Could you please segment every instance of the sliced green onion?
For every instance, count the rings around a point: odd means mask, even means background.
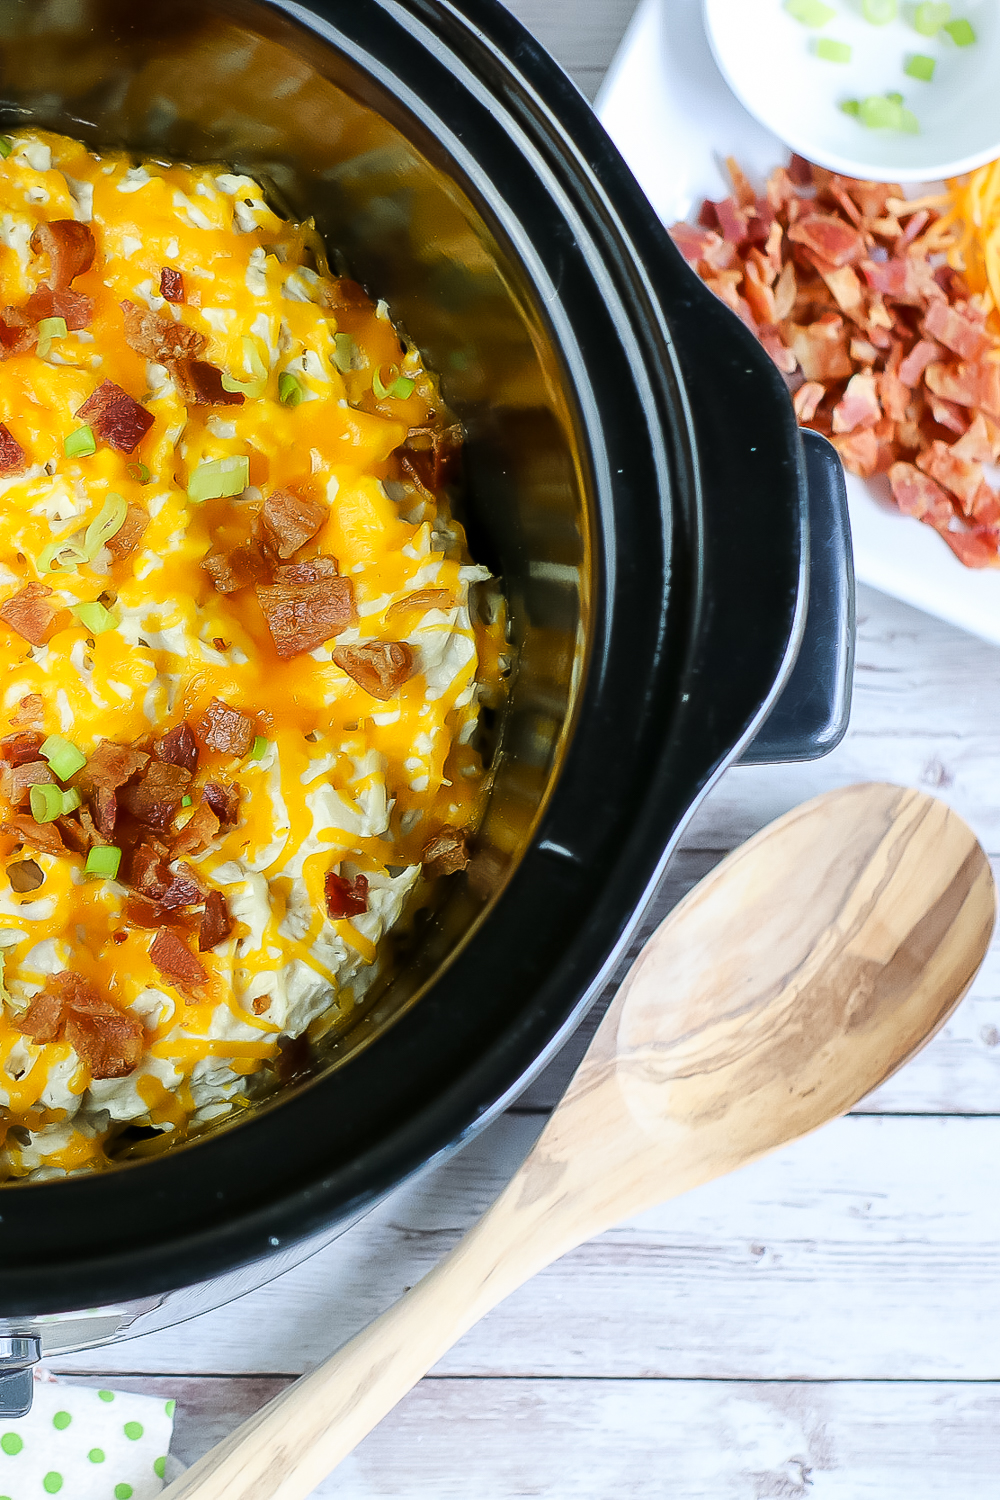
[[[32,816],[37,823],[47,823],[74,810],[81,805],[81,797],[78,791],[71,789],[67,791],[53,784],[37,784],[30,787],[29,798]]]
[[[818,29],[827,23],[836,13],[834,9],[818,0],[785,0],[784,8],[788,14],[805,26]]]
[[[264,364],[254,339],[244,335],[242,342],[245,363],[253,378],[249,381],[239,381],[223,372],[222,379],[223,389],[229,392],[238,392],[252,398],[260,397],[265,392],[268,371]]]
[[[974,44],[977,39],[976,33],[971,23],[964,17],[944,24],[943,29],[959,47],[965,47]]]
[[[862,0],[862,14],[867,21],[874,25],[886,25],[897,17],[898,10],[897,0]]]
[[[65,539],[48,544],[38,556],[38,568],[41,573],[57,570],[71,572],[81,564],[92,561],[81,547],[71,540]]]
[[[187,489],[188,497],[198,504],[209,499],[239,495],[249,485],[249,459],[245,454],[202,463],[189,478]]]
[[[108,845],[95,845],[88,853],[85,865],[85,873],[113,879],[117,876],[122,856],[122,852],[120,848]]]
[[[193,799],[190,795],[184,795],[181,800],[181,807],[191,807]]]
[[[296,376],[288,372],[284,372],[279,375],[278,382],[278,393],[280,402],[291,407],[297,406],[303,400],[303,390],[300,382]]]
[[[390,395],[390,389],[399,377],[399,370],[397,365],[393,364],[388,367],[388,380],[383,379],[381,368],[377,367],[374,372],[372,382],[372,388],[376,397],[381,400]]]
[[[928,56],[920,54],[915,54],[910,56],[904,67],[905,74],[918,80],[928,82],[932,81],[936,65],[934,59]]]
[[[93,561],[97,554],[106,543],[117,534],[124,524],[127,516],[127,505],[123,497],[115,492],[109,492],[102,508],[95,520],[88,526],[84,538],[83,549],[87,556],[87,561]]]
[[[902,108],[900,112],[900,120],[898,128],[905,133],[916,134],[920,134],[920,126],[918,118],[913,112],[906,108]]]
[[[37,325],[38,333],[37,352],[40,357],[46,357],[50,351],[53,341],[58,338],[63,338],[67,336],[67,325],[65,319],[61,317],[42,318]]]
[[[12,154],[13,148],[13,143],[10,137],[4,136],[0,136],[0,158],[6,159]]]
[[[82,625],[92,634],[96,636],[115,629],[120,621],[99,601],[87,601],[73,607],[73,612],[77,617]]]
[[[248,757],[249,761],[254,761],[262,759],[268,748],[268,741],[265,736],[257,735],[254,739],[252,747]]]
[[[395,382],[390,390],[390,395],[397,399],[404,400],[408,399],[415,387],[415,383],[414,379],[401,375]]]
[[[896,92],[886,92],[885,97],[893,104],[899,106],[903,106],[903,94]]]
[[[129,465],[127,471],[130,477],[140,484],[144,485],[149,483],[151,477],[149,468],[143,463],[138,462]]]
[[[860,102],[859,117],[861,123],[868,128],[894,130],[906,133],[919,133],[919,122],[913,112],[904,107],[901,94],[896,93],[884,95],[872,95]]]
[[[852,49],[850,45],[830,38],[818,38],[814,44],[815,55],[824,60],[835,63],[846,64],[851,61]]]
[[[64,439],[64,451],[67,457],[87,456],[96,452],[96,443],[92,427],[87,424],[75,430]]]
[[[932,37],[949,21],[951,14],[951,7],[949,3],[936,3],[936,0],[927,0],[918,5],[914,14],[913,23],[915,30],[923,36]]]
[[[353,337],[348,333],[337,333],[334,337],[334,343],[333,362],[341,373],[348,373],[354,366],[355,345]]]
[[[86,765],[86,757],[73,743],[60,736],[50,736],[42,744],[39,752],[42,757],[47,760],[52,771],[59,779],[65,781]]]
[[[844,113],[857,118],[860,114],[861,105],[859,100],[854,99],[849,99],[839,103],[839,109]]]

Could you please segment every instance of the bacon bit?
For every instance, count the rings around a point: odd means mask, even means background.
[[[119,798],[122,807],[139,822],[160,831],[168,828],[176,810],[191,781],[191,772],[180,765],[164,761],[154,761],[137,781],[132,782],[123,789]]]
[[[268,1009],[271,1003],[271,997],[262,995],[255,997],[251,1003],[251,1010],[254,1015],[263,1015]]]
[[[0,777],[0,787],[5,797],[12,807],[20,809],[28,805],[31,786],[43,784],[55,784],[56,780],[47,763],[43,759],[12,766],[5,766]]]
[[[463,870],[469,865],[469,856],[467,842],[468,836],[466,830],[445,825],[425,843],[421,856],[424,873],[430,878],[447,875]]]
[[[130,348],[144,358],[169,367],[175,362],[197,359],[206,346],[207,341],[204,335],[188,325],[160,315],[147,308],[142,308],[129,301],[123,301],[121,305],[124,316],[125,339]]]
[[[800,365],[806,380],[827,381],[847,378],[854,372],[848,353],[848,338],[843,319],[837,314],[829,313],[810,325],[802,326],[791,323],[786,325],[788,342]]]
[[[85,828],[76,818],[69,816],[62,816],[55,820],[57,826],[66,848],[78,854],[86,854],[92,846],[92,842]]]
[[[333,920],[341,920],[362,914],[368,910],[368,879],[359,873],[352,882],[331,870],[325,875],[324,888],[328,916]]]
[[[205,899],[205,890],[193,869],[185,863],[177,873],[170,869],[163,846],[150,843],[141,843],[132,854],[128,883],[139,893],[169,909],[199,904]]]
[[[983,463],[995,463],[1000,455],[1000,430],[981,413],[977,413],[971,425],[960,440],[952,445],[952,453],[962,459]]]
[[[323,284],[321,295],[323,305],[329,310],[335,312],[370,308],[371,302],[363,287],[356,281],[346,278],[340,278]]]
[[[332,655],[333,662],[373,697],[385,701],[394,696],[402,685],[412,674],[414,667],[414,655],[412,649],[404,642],[371,642],[335,647]]]
[[[131,1073],[140,1063],[144,1050],[145,1031],[141,1021],[132,1013],[123,1011],[102,996],[81,976],[64,972],[51,977],[47,986],[55,990],[65,1009],[65,1037],[89,1070],[93,1079],[119,1078]]]
[[[11,766],[17,767],[38,759],[38,753],[44,737],[36,731],[24,731],[0,739],[0,759]]]
[[[199,933],[199,952],[209,952],[231,934],[234,925],[224,896],[219,890],[212,890],[206,900]]]
[[[1000,365],[981,360],[974,363],[962,363],[955,366],[940,364],[929,365],[924,376],[925,384],[934,394],[959,405],[977,408],[996,420],[1000,420]]]
[[[182,767],[192,775],[196,770],[198,763],[198,746],[192,728],[185,720],[154,741],[153,750],[158,759]]]
[[[994,342],[985,330],[985,315],[967,303],[960,303],[953,307],[943,300],[937,300],[929,304],[923,323],[923,330],[926,335],[944,345],[965,360],[972,361],[987,353],[994,346]]]
[[[938,528],[941,536],[965,567],[976,569],[997,565],[997,538],[996,533],[987,529],[980,531],[957,532]]]
[[[933,269],[928,262],[919,259],[911,254],[882,262],[862,261],[860,267],[869,287],[900,304],[921,307],[936,297],[941,298],[943,294],[934,277]]]
[[[182,273],[173,268],[165,267],[161,269],[160,282],[160,295],[167,301],[174,304],[181,304],[185,301],[184,282]]]
[[[25,451],[9,431],[5,424],[0,423],[0,473],[13,474],[21,471],[26,467],[27,457]]]
[[[310,562],[276,569],[274,585],[257,585],[256,592],[278,656],[284,659],[312,650],[349,626],[355,618],[353,588],[349,579],[338,576],[334,559],[320,557]]]
[[[699,229],[686,224],[678,224],[670,231],[675,245],[685,259],[692,265],[697,265],[699,261],[707,260],[710,253],[723,244],[722,237],[712,228]]]
[[[146,770],[150,762],[150,756],[130,745],[119,744],[105,739],[100,741],[86,763],[74,779],[74,784],[85,798],[92,798],[98,790],[115,792],[137,774]]]
[[[889,370],[885,370],[875,378],[883,413],[894,423],[901,424],[906,420],[907,412],[911,398],[911,392],[903,381]]]
[[[95,827],[106,840],[110,841],[114,834],[118,815],[118,800],[115,792],[105,787],[98,787],[93,794],[92,803],[92,814]]]
[[[793,397],[793,405],[798,421],[804,425],[808,424],[814,417],[817,408],[825,393],[824,385],[815,381],[806,381],[798,390]]]
[[[260,516],[261,525],[268,544],[281,560],[287,559],[314,537],[321,528],[329,514],[326,506],[286,490],[279,490],[271,493],[265,500]]]
[[[45,877],[43,872],[36,862],[32,860],[25,860],[11,863],[7,868],[7,873],[12,891],[16,894],[26,894],[38,889],[44,882]]]
[[[152,962],[166,980],[182,991],[191,991],[205,983],[208,976],[201,963],[175,933],[166,928],[161,928],[154,939],[149,951]]]
[[[221,637],[214,637],[212,643],[216,650],[220,652],[224,652],[229,649],[230,643]]]
[[[126,898],[123,908],[123,917],[128,926],[149,930],[153,930],[169,926],[189,933],[196,931],[199,925],[199,919],[196,915],[167,907],[142,895],[130,893]]]
[[[865,246],[863,236],[839,217],[812,213],[799,219],[787,229],[790,242],[802,244],[835,267],[857,264],[864,256]]]
[[[134,503],[129,503],[124,523],[117,533],[105,543],[114,560],[119,561],[132,554],[137,548],[149,524],[149,515],[143,507]]]
[[[882,415],[881,408],[876,390],[875,377],[870,373],[855,374],[849,381],[844,395],[832,412],[832,428],[835,433],[847,433],[876,425]]]
[[[99,831],[89,809],[83,805],[78,811],[77,816],[87,842],[87,848],[108,844],[112,840]],[[61,828],[63,819],[57,820],[57,826]]]
[[[947,493],[932,479],[907,462],[897,462],[890,469],[888,475],[895,503],[902,512],[918,519],[946,525],[953,515],[952,503]]]
[[[760,327],[759,332],[759,340],[776,365],[784,374],[793,374],[797,367],[797,359],[775,328]]]
[[[462,445],[462,427],[455,424],[445,428],[419,427],[411,429],[405,442],[399,450],[402,468],[413,475],[416,480],[434,493],[455,477]]]
[[[412,610],[428,611],[433,609],[446,610],[454,605],[454,601],[450,593],[442,588],[418,590],[395,601],[388,609],[385,617],[387,622],[393,615]]]
[[[62,1030],[65,1018],[65,1003],[59,996],[44,989],[34,996],[27,1009],[17,1023],[21,1032],[37,1043],[44,1044],[56,1041]]]
[[[131,454],[154,423],[153,415],[111,380],[105,380],[74,414],[91,425],[101,441],[121,452]]]
[[[936,439],[927,451],[920,454],[917,460],[918,467],[959,499],[963,513],[969,516],[972,512],[972,505],[983,479],[982,467],[979,463],[966,461],[957,456],[949,445]]]
[[[24,639],[34,646],[41,646],[48,640],[59,612],[48,603],[53,591],[48,586],[34,582],[28,584],[6,600],[0,608],[0,618]]]
[[[37,225],[31,237],[30,246],[35,253],[48,253],[50,260],[50,284],[57,289],[67,288],[75,278],[88,270],[93,263],[96,251],[94,236],[88,225],[76,220],[59,220]]]
[[[878,441],[873,430],[869,428],[843,435],[835,435],[831,439],[847,468],[864,478],[869,478],[877,472],[879,461]]]
[[[199,360],[178,360],[170,365],[170,369],[182,400],[188,405],[207,405],[238,406],[244,403],[245,397],[242,392],[226,390],[222,384],[222,371],[209,363]]]
[[[230,594],[268,578],[270,570],[259,543],[252,539],[239,544],[228,552],[211,552],[203,559],[201,565],[211,578],[215,588],[221,593]]]
[[[18,708],[9,721],[12,725],[36,723],[42,719],[44,712],[44,700],[40,694],[29,694],[20,700]]]
[[[942,358],[944,352],[940,345],[931,340],[920,339],[901,362],[897,373],[901,381],[911,389],[917,386],[921,380],[927,367],[932,363]]]
[[[213,781],[206,784],[203,794],[205,801],[218,818],[221,829],[225,830],[236,825],[239,813],[240,791],[237,785]]]
[[[33,320],[22,310],[7,306],[0,313],[0,358],[5,358],[24,353],[34,347],[37,342],[37,329]]]
[[[92,299],[67,288],[54,290],[45,283],[38,287],[25,304],[24,313],[36,324],[44,318],[59,317],[64,318],[68,330],[80,330],[88,327],[92,319],[94,305]]]
[[[205,746],[238,757],[245,756],[251,748],[255,732],[255,725],[252,718],[227,704],[219,698],[212,698],[207,706],[204,714],[196,727],[196,733]]]
[[[66,853],[62,838],[54,823],[38,824],[28,814],[15,814],[0,824],[0,832],[11,835],[41,852],[57,855]]]
[[[205,850],[220,831],[220,819],[208,803],[201,802],[187,822],[173,840],[171,846],[171,856],[175,858],[184,855],[196,855]]]
[[[935,421],[941,426],[960,436],[964,435],[969,425],[969,421],[966,409],[932,395],[928,399],[928,406]]]

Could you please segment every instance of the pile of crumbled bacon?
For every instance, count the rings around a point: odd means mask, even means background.
[[[705,200],[697,226],[679,223],[669,231],[681,252],[705,282],[752,330],[786,378],[799,421],[833,441],[847,469],[863,478],[886,473],[897,508],[933,526],[966,566],[1000,566],[1000,497],[988,481],[983,467],[1000,459],[1000,340],[987,329],[985,311],[943,254],[946,243],[933,202],[904,202],[900,186],[847,179],[793,157],[788,167],[774,171],[760,197],[734,162],[729,163],[734,195],[717,203]]]

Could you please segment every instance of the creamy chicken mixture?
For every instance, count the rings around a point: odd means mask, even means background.
[[[421,360],[356,284],[330,275],[314,229],[279,220],[252,179],[224,171],[95,155],[68,138],[29,131],[0,140],[0,708],[0,950],[3,978],[0,1024],[1,1176],[43,1178],[102,1167],[124,1128],[145,1125],[174,1139],[244,1106],[250,1077],[273,1060],[284,1039],[344,1026],[379,970],[380,940],[421,880],[463,869],[483,787],[483,767],[473,743],[480,701],[498,693],[503,624],[470,611],[469,588],[489,575],[471,563],[441,496],[460,439]]]

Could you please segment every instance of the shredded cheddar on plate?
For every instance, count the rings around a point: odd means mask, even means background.
[[[420,358],[356,284],[330,277],[316,231],[277,218],[252,179],[210,167],[135,163],[121,154],[97,156],[66,137],[32,131],[13,136],[0,172],[0,938],[3,984],[0,1036],[1,1176],[40,1179],[106,1166],[138,1126],[174,1140],[238,1109],[285,1039],[344,1025],[380,970],[380,942],[421,880],[463,869],[485,782],[474,739],[480,700],[496,700],[504,661],[501,610],[470,611],[470,588],[490,575],[467,560],[462,529],[450,518],[441,492],[459,437]]]

